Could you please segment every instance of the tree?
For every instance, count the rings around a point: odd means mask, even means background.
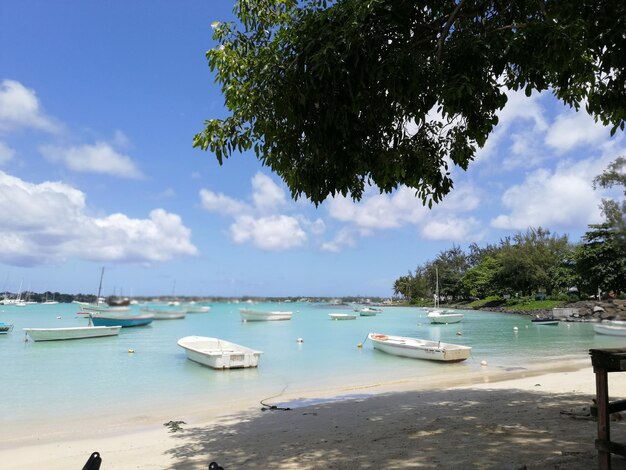
[[[583,287],[587,292],[594,294],[599,290],[605,292],[613,291],[617,295],[626,288],[626,246],[617,240],[617,230],[609,223],[595,225],[590,225],[590,230],[583,236],[583,242],[579,248],[577,255],[576,266],[580,277],[584,282]]]
[[[316,204],[337,193],[360,200],[367,185],[376,185],[381,192],[390,192],[402,184],[412,188],[429,206],[439,201],[453,188],[449,164],[466,169],[499,120],[496,113],[506,105],[506,90],[551,91],[558,99],[578,110],[582,105],[594,118],[623,130],[626,116],[626,2],[611,0],[519,0],[511,3],[492,0],[415,0],[411,1],[367,0],[238,0],[234,10],[239,23],[214,23],[214,38],[219,45],[207,52],[208,63],[222,89],[229,116],[206,120],[204,130],[194,137],[193,146],[214,152],[220,164],[233,153],[250,150],[286,182],[294,199],[304,195]]]
[[[484,298],[491,295],[495,295],[499,293],[495,283],[495,277],[497,273],[501,268],[500,263],[495,257],[487,256],[477,265],[467,271],[461,280],[462,289],[466,295],[473,297]]]
[[[602,209],[608,223],[615,228],[617,237],[621,243],[626,244],[626,200],[622,200],[621,204],[615,200],[607,199],[603,199],[602,204]],[[611,188],[615,186],[624,186],[624,196],[626,196],[626,158],[622,157],[618,157],[615,161],[613,161],[605,171],[594,179],[594,185],[606,188]]]

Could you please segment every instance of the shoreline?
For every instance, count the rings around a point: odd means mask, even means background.
[[[262,411],[258,399],[249,397],[228,403],[189,403],[175,407],[168,406],[137,415],[117,415],[114,409],[110,416],[85,416],[78,425],[74,422],[50,423],[54,432],[49,427],[32,425],[14,429],[4,425],[1,433],[0,458],[12,469],[39,467],[50,469],[81,468],[93,451],[100,451],[105,469],[141,468],[207,468],[211,458],[227,469],[251,467],[253,457],[269,468],[318,468],[316,457],[337,468],[360,468],[353,462],[335,454],[341,443],[350,442],[350,453],[364,454],[389,468],[401,468],[405,461],[412,468],[419,468],[420,454],[411,446],[393,452],[376,442],[406,441],[406,435],[397,435],[399,429],[407,429],[430,441],[441,439],[447,455],[438,455],[440,468],[458,468],[464,453],[449,451],[445,437],[459,433],[458,440],[464,437],[463,426],[479,421],[478,437],[492,438],[530,432],[523,426],[519,429],[521,417],[529,414],[529,423],[535,420],[548,429],[553,423],[558,429],[550,439],[558,443],[565,438],[558,433],[566,432],[568,443],[577,430],[581,434],[576,442],[583,446],[586,457],[594,457],[595,421],[567,420],[554,411],[589,405],[595,393],[595,379],[589,360],[583,358],[509,370],[484,368],[476,373],[456,376],[419,384],[409,378],[392,382],[312,391],[288,391],[273,399],[267,399],[268,404],[291,407],[290,411]],[[610,378],[611,399],[626,389],[626,378],[616,374]],[[426,429],[460,403],[464,404],[442,426],[441,433]],[[170,433],[164,424],[169,421],[185,421],[180,432]],[[477,462],[470,468],[520,468]],[[558,457],[544,443],[545,453],[523,454],[527,458],[534,454],[549,458]],[[542,443],[547,438],[542,429],[536,429]],[[309,453],[297,453],[304,445]],[[286,442],[296,451],[288,451]],[[572,429],[562,430],[566,423]],[[538,447],[530,441],[525,445]],[[561,443],[569,450],[572,445]]]

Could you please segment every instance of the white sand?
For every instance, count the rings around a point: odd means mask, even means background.
[[[585,470],[597,467],[593,443],[596,436],[596,423],[586,416],[595,392],[595,377],[587,359],[535,370],[493,371],[487,366],[476,377],[451,378],[447,384],[417,384],[411,381],[391,384],[377,384],[363,390],[343,389],[341,394],[370,393],[372,397],[338,401],[329,401],[285,411],[261,411],[257,401],[230,403],[225,408],[217,404],[157,410],[148,415],[129,417],[88,417],[80,423],[69,422],[55,428],[42,425],[0,430],[0,468],[5,470],[38,468],[50,470],[81,469],[92,451],[98,450],[103,458],[102,469],[206,469],[212,460],[226,469],[407,469],[412,468],[475,469],[551,469]],[[626,374],[611,374],[608,379],[612,399],[626,397]],[[626,443],[626,420],[611,425],[613,440]],[[180,432],[170,433],[163,423],[172,420],[185,421]],[[613,469],[626,468],[626,461],[613,456]],[[297,398],[284,395],[281,400]]]

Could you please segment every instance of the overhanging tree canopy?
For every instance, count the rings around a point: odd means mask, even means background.
[[[324,0],[239,0],[234,9],[240,23],[214,23],[214,37],[220,45],[206,54],[222,90],[229,116],[207,120],[205,129],[194,137],[194,146],[214,152],[220,163],[234,152],[253,149],[258,159],[283,178],[295,199],[304,195],[317,204],[331,195],[341,194],[359,200],[367,184],[375,184],[388,193],[402,184],[414,189],[426,203],[437,202],[451,190],[450,163],[466,170],[478,147],[483,146],[498,120],[496,114],[506,103],[505,90],[540,91],[550,89],[561,101],[578,109],[581,105],[598,120],[623,130],[626,108],[626,2],[611,0],[522,0],[511,2],[468,0],[339,0],[331,3]]]

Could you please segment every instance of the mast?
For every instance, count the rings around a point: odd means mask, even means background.
[[[104,271],[104,267],[102,267],[100,280],[98,292],[96,305],[99,305],[101,292],[103,277]]]

